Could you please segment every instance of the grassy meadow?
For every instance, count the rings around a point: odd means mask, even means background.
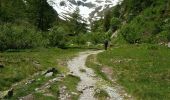
[[[98,55],[96,61],[94,57],[95,56],[90,56],[88,60],[87,61],[87,65],[95,70],[96,74],[101,76],[104,80],[110,81],[102,71],[101,69],[106,66],[112,69],[113,73],[113,77],[117,79],[117,82],[123,86],[127,92],[133,96],[138,100],[169,100],[170,98],[170,50],[169,48],[156,45],[142,44],[144,45],[126,45],[113,48]]]
[[[33,76],[34,74],[39,72],[44,71],[50,68],[55,68],[57,69],[59,74],[66,74],[68,71],[66,61],[77,54],[79,51],[83,51],[83,49],[71,49],[73,48],[65,49],[52,48],[44,49],[46,48],[41,48],[39,49],[33,49],[16,51],[10,50],[5,52],[1,52],[0,55],[0,62],[4,67],[5,68],[0,68],[0,78],[1,76],[0,83],[0,91],[4,91],[9,89],[12,87],[14,88],[14,95],[11,99],[16,99],[19,97],[25,96],[31,93],[35,94],[35,95],[38,99],[42,99],[39,97],[45,97],[41,94],[37,93],[34,92],[36,88],[41,86],[47,82],[51,79],[56,77],[56,75],[52,77],[48,78],[46,78],[42,75]],[[70,83],[71,85],[69,89],[71,91],[76,91],[76,87],[75,89],[76,83],[78,83],[80,78],[68,76],[62,82],[51,84],[51,90],[50,88],[51,93],[54,93],[55,97],[52,97],[44,96],[48,99],[55,99],[59,96],[56,95],[58,94],[56,89],[62,84],[66,84],[68,87]],[[36,80],[36,81],[29,85],[25,85],[21,82],[28,78],[29,80],[33,79]],[[74,83],[67,80],[75,80]],[[13,86],[15,84],[20,84],[17,86]]]

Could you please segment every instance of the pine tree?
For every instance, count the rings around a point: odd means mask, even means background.
[[[42,31],[47,31],[51,26],[52,28],[52,25],[56,20],[58,17],[58,15],[56,11],[48,4],[47,0],[29,0],[28,3],[29,5],[28,10],[28,14],[30,22],[34,24],[38,29]]]
[[[96,20],[91,22],[91,32],[103,32],[103,25],[104,27],[103,23],[103,19],[102,18],[98,20]]]
[[[104,17],[104,31],[106,32],[110,29],[110,25],[111,15],[111,11],[109,10],[105,12]]]
[[[5,23],[9,22],[13,22],[17,20],[22,20],[25,16],[25,9],[26,7],[23,1],[24,0],[1,0],[0,3],[0,22],[5,22]]]
[[[72,35],[77,35],[81,33],[86,33],[87,31],[87,26],[86,21],[82,19],[81,15],[78,13],[80,12],[78,6],[75,11],[70,15],[69,22],[70,26],[69,24],[70,28],[70,32],[74,34]]]

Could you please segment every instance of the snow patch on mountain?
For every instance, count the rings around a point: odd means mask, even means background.
[[[80,11],[80,15],[86,20],[89,21],[90,19],[95,20],[101,18],[101,12],[106,9],[114,6],[120,1],[118,0],[48,0],[49,4],[54,7],[54,8],[58,13],[60,18],[64,19],[69,16],[69,14],[74,12],[76,9],[78,7]]]

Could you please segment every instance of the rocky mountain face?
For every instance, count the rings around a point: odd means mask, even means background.
[[[62,19],[66,19],[64,18],[68,17],[68,14],[72,13],[77,9],[75,8],[79,8],[80,12],[80,14],[85,20],[89,22],[91,20],[95,20],[101,18],[103,14],[103,11],[108,9],[108,8],[112,7],[117,4],[119,0],[48,0],[49,4],[54,7],[54,9],[58,12],[59,16]]]

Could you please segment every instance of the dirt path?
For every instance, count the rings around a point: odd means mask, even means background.
[[[73,59],[68,62],[68,67],[73,75],[80,77],[81,81],[78,85],[76,89],[82,93],[80,96],[79,100],[96,100],[96,98],[94,98],[95,90],[98,89],[97,84],[98,84],[103,81],[102,79],[97,77],[93,70],[87,67],[86,67],[85,63],[88,56],[93,54],[97,54],[103,51],[88,51],[84,52],[81,52],[78,57],[73,58]],[[109,86],[108,84],[105,84],[101,85],[101,88],[105,90],[109,95],[111,97],[108,99],[113,100],[123,100],[123,96],[117,92],[118,90]]]

